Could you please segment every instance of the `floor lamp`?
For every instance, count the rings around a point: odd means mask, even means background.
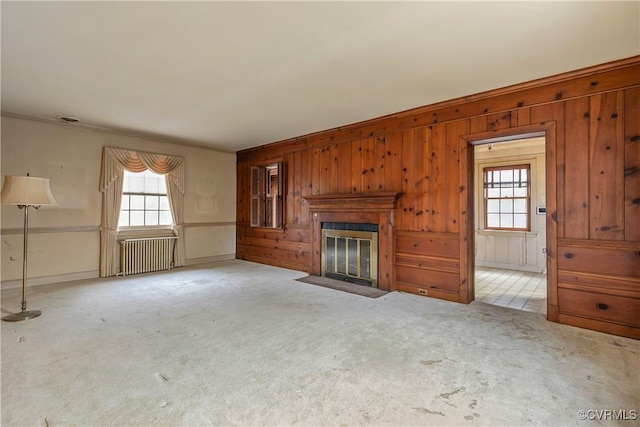
[[[41,315],[41,311],[35,310],[26,310],[27,306],[26,297],[27,267],[28,222],[28,213],[30,207],[37,209],[41,206],[56,206],[57,204],[50,191],[49,179],[30,177],[27,173],[27,176],[6,176],[1,192],[1,197],[2,204],[17,205],[19,209],[24,209],[24,229],[23,258],[22,297],[21,308],[21,312],[8,315],[2,318],[3,321],[15,322],[29,319],[37,317]]]

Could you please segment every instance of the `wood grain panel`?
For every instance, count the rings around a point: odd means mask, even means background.
[[[640,298],[631,298],[612,295],[602,293],[588,292],[563,288],[558,290],[559,296],[559,307],[560,313],[589,318],[593,319],[595,318],[627,325],[631,325],[636,327],[640,327]]]
[[[512,126],[523,126],[531,124],[530,108],[523,108],[512,111]]]
[[[363,193],[363,177],[362,170],[363,172],[362,159],[363,161],[362,151],[363,149],[361,140],[360,140],[350,142],[351,150],[351,162],[352,160],[351,169],[351,192],[356,193]]]
[[[441,257],[429,256],[411,255],[402,253],[398,253],[396,256],[396,266],[401,266],[447,272],[458,274],[460,269],[460,264],[458,259]]]
[[[351,169],[352,165],[352,161],[351,156],[352,156],[351,143],[344,143],[336,146],[336,157],[335,161],[336,175],[336,179],[337,179],[335,192],[333,194],[351,193],[351,183],[352,173]]]
[[[414,232],[396,231],[396,252],[406,254],[445,257],[459,259],[459,235],[446,233]]]
[[[566,137],[564,170],[565,182],[570,186],[571,190],[565,192],[563,217],[571,220],[563,221],[563,227],[559,227],[559,238],[588,239],[589,235],[589,136],[590,114],[589,99],[585,97],[566,102],[566,110],[567,124],[565,132]]]
[[[321,148],[314,148],[312,151],[312,182],[311,180],[312,186],[312,194],[315,195],[321,194],[320,181],[320,176],[322,172],[321,155]]]
[[[402,154],[402,172],[401,177],[402,191],[403,195],[399,202],[399,212],[397,224],[398,229],[412,230],[414,228],[415,202],[416,198],[415,193],[416,180],[417,174],[415,164],[415,148],[416,130],[409,130],[402,133],[403,142],[402,145],[403,149]]]
[[[430,188],[431,186],[431,167],[430,163],[431,143],[431,130],[427,128],[421,128],[416,130],[414,140],[415,152],[413,161],[415,170],[413,214],[412,222],[405,227],[405,229],[412,230],[427,230],[431,206]]]
[[[373,191],[379,191],[377,192],[385,191],[385,173],[386,147],[386,137],[376,137],[375,140],[374,158],[375,160],[374,165],[375,171],[373,185]]]
[[[375,175],[376,173],[375,142],[373,138],[368,138],[362,141],[362,166],[363,188],[363,193],[376,192],[376,179]]]
[[[624,240],[630,241],[640,242],[640,88],[635,88],[625,91],[624,96],[624,202],[625,209],[624,212],[625,221]]]
[[[613,276],[605,274],[599,274],[569,271],[564,271],[560,270],[558,274],[558,287],[574,289],[591,292],[595,291],[615,295],[631,297],[640,297],[640,278],[625,276]]]
[[[571,246],[563,245],[558,247],[558,270],[603,274],[614,276],[621,276],[640,277],[640,247],[605,247],[592,242],[587,246]]]
[[[429,160],[429,186],[428,190],[429,194],[429,208],[427,217],[428,221],[422,228],[430,231],[441,232],[446,231],[446,219],[447,193],[449,189],[446,185],[447,174],[446,128],[445,124],[431,126],[431,151],[426,153],[426,156]]]
[[[309,225],[310,219],[309,206],[305,198],[313,194],[313,176],[312,172],[313,158],[313,150],[308,150],[301,152],[301,163],[300,178],[301,182],[300,197],[300,217],[299,224],[304,225]]]
[[[284,222],[288,227],[292,224],[297,224],[297,220],[296,209],[299,215],[299,203],[296,203],[295,193],[299,186],[297,188],[295,182],[299,167],[296,163],[296,153],[289,153],[285,158],[285,191],[286,197],[284,203]]]
[[[457,121],[446,124],[447,145],[446,160],[447,169],[446,180],[446,198],[446,227],[444,231],[448,233],[459,233],[460,207],[460,201],[459,192],[454,191],[457,187],[459,191],[462,184],[460,181],[460,149],[461,137],[469,133],[469,125],[468,121]]]
[[[331,146],[327,146],[320,149],[320,170],[319,181],[318,185],[320,194],[332,194],[331,188],[332,182],[331,175],[331,171],[333,168],[333,160],[331,150]]]
[[[384,175],[385,191],[402,192],[402,159],[403,139],[401,133],[394,133],[386,136],[386,150],[384,168]]]
[[[408,267],[401,265],[396,265],[396,282],[399,284],[405,284],[415,286],[421,288],[431,289],[449,292],[458,294],[459,288],[459,276],[457,273],[429,270],[420,268]]]
[[[487,116],[487,130],[495,131],[496,130],[507,129],[512,127],[512,115],[511,111],[506,111],[499,113],[495,114],[491,114]]]
[[[623,99],[622,92],[613,92],[599,95],[595,95],[590,98],[590,136],[589,153],[590,219],[590,239],[623,240],[624,236],[624,181],[623,166],[624,158],[622,117]]]

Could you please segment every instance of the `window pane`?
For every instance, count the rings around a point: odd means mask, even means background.
[[[125,170],[123,178],[123,192],[129,192],[130,184],[129,178],[130,178],[129,174]]]
[[[121,210],[128,210],[129,208],[129,195],[123,195],[121,201]]]
[[[166,180],[164,176],[160,176],[158,180],[158,193],[165,194],[167,193],[166,186]]]
[[[172,223],[172,217],[170,212],[168,211],[160,211],[159,214],[159,225],[171,225]]]
[[[500,212],[505,213],[509,213],[513,212],[513,200],[509,199],[502,199],[504,200],[500,200]]]
[[[129,226],[129,212],[127,211],[121,211],[120,214],[118,224],[119,227]]]
[[[496,198],[500,197],[500,189],[498,188],[489,188],[487,192],[487,197],[492,198]]]
[[[493,182],[493,176],[492,171],[489,171],[485,170],[484,175],[484,182],[487,184]]]
[[[148,210],[154,210],[154,211],[158,210],[159,201],[158,200],[159,196],[144,196],[145,198],[145,209]]]
[[[509,188],[502,188],[501,191],[501,197],[513,197],[513,188],[511,187]]]
[[[499,215],[497,214],[488,214],[487,217],[487,227],[495,228],[500,227],[499,219]]]
[[[144,177],[140,176],[131,176],[130,179],[130,184],[129,188],[130,192],[143,192],[144,190]]]
[[[500,181],[503,182],[513,182],[513,171],[511,170],[502,170],[500,176]]]
[[[162,210],[170,210],[170,208],[167,196],[160,196],[159,199],[159,209]]]
[[[513,218],[512,214],[501,214],[500,217],[500,226],[503,227],[513,227]]]
[[[514,197],[526,197],[528,192],[527,189],[527,187],[516,187],[518,188],[514,188]]]
[[[144,200],[145,196],[136,195],[132,195],[130,203],[131,203],[130,208],[131,209],[143,210],[144,208]]]
[[[519,213],[526,213],[527,211],[527,206],[526,199],[515,199],[514,202],[514,212]]]
[[[528,180],[528,171],[525,167],[524,169],[521,169],[521,179],[524,183],[525,182]]]
[[[514,227],[517,228],[527,228],[527,215],[525,214],[515,214],[514,217]]]
[[[500,202],[498,199],[491,199],[487,201],[487,212],[490,213],[497,213],[499,212],[499,208]]]
[[[131,211],[130,216],[130,226],[144,226],[144,212],[142,211]]]
[[[158,212],[156,211],[146,211],[145,214],[145,225],[151,226],[158,225]]]
[[[147,193],[158,193],[159,191],[159,186],[158,179],[155,177],[145,177],[144,184],[144,192]]]

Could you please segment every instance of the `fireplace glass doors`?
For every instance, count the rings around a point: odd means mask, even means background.
[[[322,275],[328,277],[374,287],[378,287],[377,272],[378,242],[378,233],[369,231],[358,231],[344,230],[322,229],[322,248],[321,261]]]

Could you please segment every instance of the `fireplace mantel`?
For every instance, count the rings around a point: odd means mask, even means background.
[[[393,290],[394,275],[393,270],[393,248],[394,240],[393,235],[394,213],[396,203],[402,194],[401,192],[379,192],[377,193],[354,193],[306,196],[305,198],[309,204],[309,208],[312,213],[312,269],[311,273],[315,275],[321,275],[321,230],[323,222],[340,222],[378,224],[378,288],[389,291]]]
[[[391,211],[395,209],[397,201],[403,193],[400,192],[380,192],[376,193],[352,193],[324,195],[306,196],[305,198],[309,204],[310,210],[315,212],[358,211],[376,212],[387,211]]]

